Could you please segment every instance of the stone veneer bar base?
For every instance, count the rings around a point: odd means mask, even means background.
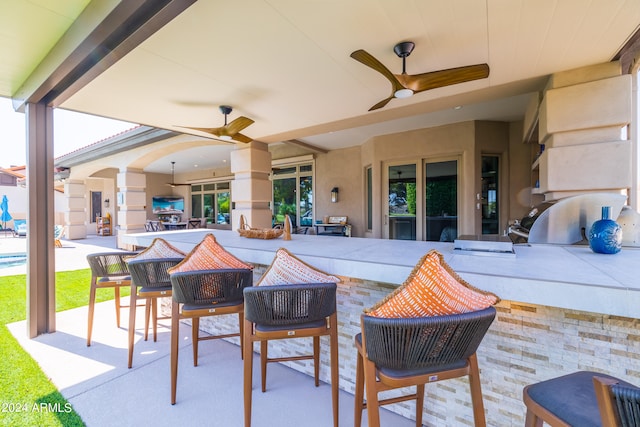
[[[593,370],[620,377],[632,383],[640,384],[640,332],[637,319],[613,316],[510,301],[503,301],[497,305],[497,316],[478,351],[478,357],[487,424],[497,426],[520,426],[524,424],[525,408],[522,402],[522,390],[526,385],[579,370]],[[340,387],[350,393],[354,392],[356,353],[352,339],[360,330],[360,315],[363,309],[371,306],[397,287],[396,285],[343,277],[344,282],[339,284],[337,300],[338,307],[340,370]],[[465,379],[454,379],[426,385],[423,423],[430,426],[474,425],[468,383]],[[311,339],[270,341],[269,353],[272,357],[295,354],[309,354],[311,350]],[[237,316],[219,316],[201,319],[201,329],[211,333],[237,330]],[[321,381],[330,382],[329,349],[328,340],[324,336],[321,341]],[[406,402],[387,406],[391,410],[414,420],[414,404]],[[314,371],[310,361],[287,362],[287,366],[312,376]],[[255,281],[266,271],[266,266],[255,265]],[[199,349],[206,352],[206,344],[202,344]],[[237,339],[228,340],[239,345]],[[275,386],[267,381],[267,388]],[[354,408],[341,408],[351,412]]]

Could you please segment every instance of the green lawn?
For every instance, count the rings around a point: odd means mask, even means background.
[[[84,426],[83,421],[66,400],[49,380],[34,360],[22,348],[11,334],[5,325],[26,319],[26,275],[0,277],[0,352],[0,426]],[[56,273],[56,310],[61,311],[83,306],[88,304],[89,288],[91,273],[89,269]],[[113,299],[113,291],[109,289],[98,289],[97,301]],[[128,295],[128,291],[123,290],[122,296]]]

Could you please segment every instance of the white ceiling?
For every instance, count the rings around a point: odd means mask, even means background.
[[[241,133],[268,143],[295,139],[330,150],[360,144],[375,135],[474,119],[513,121],[521,118],[530,93],[541,89],[550,73],[611,60],[640,25],[640,0],[335,0],[311,1],[289,0],[200,0],[68,100],[60,107],[121,120],[185,132],[180,126],[209,127],[222,126],[224,119],[217,107],[223,103],[235,107],[228,120],[244,115],[256,121]],[[401,61],[393,52],[394,44],[408,39],[417,45],[406,64],[409,75],[478,63],[490,64],[489,78],[424,92],[405,100],[393,99],[385,108],[370,113],[367,109],[390,94],[390,85],[384,77],[348,56],[356,49],[365,49],[395,73],[401,73]],[[193,165],[189,150],[176,160],[176,173]],[[169,159],[159,159],[146,169],[167,172]],[[0,70],[0,91],[16,90],[5,82],[8,74]],[[6,52],[7,39],[0,28],[0,53]],[[24,2],[19,3],[46,9],[49,2]]]

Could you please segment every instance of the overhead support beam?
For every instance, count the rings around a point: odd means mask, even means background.
[[[619,60],[622,68],[622,72],[631,74],[634,60],[639,52],[640,54],[640,25],[635,33],[631,36],[617,54],[614,56],[613,61]]]
[[[316,153],[320,153],[324,154],[328,153],[329,150],[312,145],[296,139],[290,139],[292,140],[288,140],[282,141],[286,144],[302,148]]]
[[[43,102],[48,106],[57,107],[115,63],[182,12],[197,0],[134,0],[120,1],[110,0],[108,1],[92,1],[13,97],[13,106],[16,111],[24,111],[25,102],[38,103]]]

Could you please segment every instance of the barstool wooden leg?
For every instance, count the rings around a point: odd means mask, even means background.
[[[260,342],[260,350],[261,372],[261,378],[262,392],[266,392],[267,367],[268,363],[268,340],[264,340]]]
[[[358,348],[357,355],[356,373],[355,392],[354,420],[354,427],[361,427],[362,417],[362,413],[364,409],[364,381],[363,360],[362,355],[360,352],[360,348]]]
[[[376,377],[376,369],[375,364],[367,359],[363,359],[364,380],[366,395],[366,403],[368,422],[368,427],[380,427],[379,406],[379,402]]]
[[[153,303],[153,299],[149,298],[146,298],[145,313],[145,317],[144,336],[144,340],[147,341],[148,339],[148,329],[150,313],[152,309]]]
[[[114,297],[116,313],[116,317],[117,327],[120,328],[120,307],[121,309],[120,302],[120,290],[119,286],[115,286],[114,289]]]
[[[330,337],[331,371],[332,393],[334,427],[338,427],[339,419],[339,375],[338,352],[337,314],[335,313],[330,316]]]
[[[133,350],[134,344],[135,322],[136,311],[137,297],[137,286],[132,282],[131,286],[130,299],[130,305],[128,339],[128,368],[132,368]]]
[[[158,305],[159,303],[158,298],[152,298],[151,303],[152,312],[153,326],[153,341],[157,343],[157,319]],[[149,320],[147,317],[147,324]]]
[[[192,323],[192,337],[193,359],[193,367],[197,366],[198,360],[198,356],[199,334],[199,319],[200,318],[196,317],[191,319]],[[173,324],[172,327],[173,329]]]
[[[313,352],[314,370],[314,374],[315,386],[317,387],[319,386],[320,352],[320,336],[313,336]]]
[[[244,376],[243,383],[244,381],[244,423],[245,427],[251,427],[252,388],[252,381],[253,361],[252,352],[253,348],[252,341],[252,325],[250,321],[244,320],[244,334],[243,338],[244,342],[243,346],[244,356],[243,354]]]
[[[416,427],[421,427],[422,423],[424,403],[424,396],[425,384],[420,384],[416,386]]]
[[[88,311],[88,323],[87,342],[86,346],[90,346],[91,344],[92,331],[94,314],[94,310],[96,295],[96,278],[92,276],[90,291],[90,295]]]
[[[525,427],[543,427],[543,423],[542,419],[538,418],[532,411],[528,410],[527,409],[525,423]]]
[[[484,410],[479,371],[476,354],[475,353],[469,357],[469,379],[472,402],[475,425],[477,427],[486,427],[486,422]]]
[[[178,365],[179,339],[179,320],[180,316],[179,311],[179,304],[172,300],[171,329],[171,335],[170,366],[171,372],[171,403],[173,406],[176,402],[177,379]]]

